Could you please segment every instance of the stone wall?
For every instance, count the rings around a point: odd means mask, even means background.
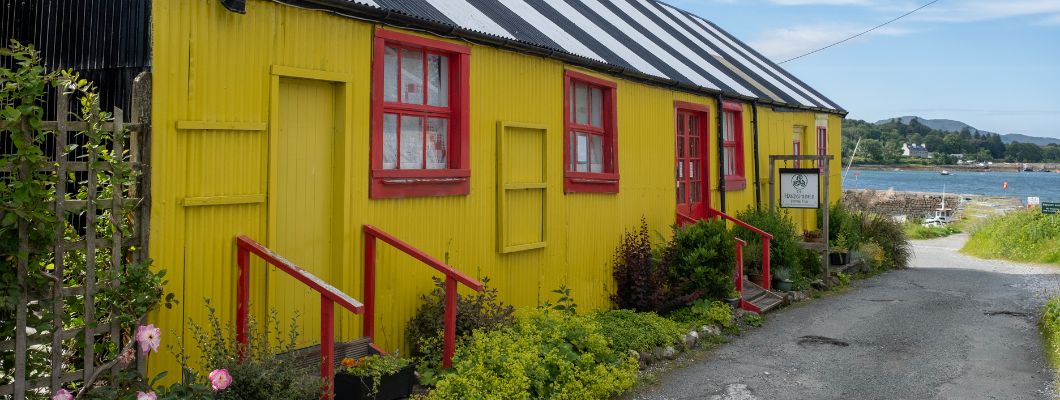
[[[911,220],[927,217],[935,215],[935,211],[939,209],[942,201],[942,193],[897,192],[892,190],[881,191],[867,190],[845,190],[842,199],[844,205],[857,210],[892,216],[905,216]],[[946,193],[946,210],[952,210],[954,218],[959,218],[963,207],[961,199],[966,196]]]

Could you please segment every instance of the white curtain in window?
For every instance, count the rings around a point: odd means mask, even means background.
[[[397,139],[398,135],[397,128],[397,115],[393,114],[383,114],[383,169],[395,169],[397,165]]]
[[[428,118],[426,149],[426,169],[444,169],[448,167],[448,160],[447,156],[448,150],[448,120],[441,118]]]
[[[449,61],[447,56],[431,54],[428,57],[427,71],[428,89],[427,99],[428,105],[443,107],[447,107],[449,98]]]
[[[423,118],[415,116],[401,116],[400,154],[400,169],[423,169]]]
[[[384,49],[384,80],[383,85],[384,97],[384,101],[391,102],[398,102],[398,53],[396,49],[387,45]]]
[[[409,104],[423,104],[424,90],[424,75],[423,52],[414,50],[401,49],[401,66],[402,102]]]

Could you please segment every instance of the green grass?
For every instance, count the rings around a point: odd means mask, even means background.
[[[982,258],[995,259],[1003,259],[1015,261],[1060,264],[1060,215],[1046,215],[1035,209],[1015,211],[978,222],[973,229],[969,239],[961,251],[967,254]]]
[[[1060,369],[1060,297],[1055,297],[1046,304],[1040,323],[1042,332],[1046,346],[1045,347],[1046,355],[1053,367]]]
[[[926,227],[918,223],[906,223],[902,226],[908,238],[916,240],[932,239],[937,238],[944,237],[955,234],[962,232],[959,228],[950,225],[942,226],[936,226]]]

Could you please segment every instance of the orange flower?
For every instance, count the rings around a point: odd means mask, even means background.
[[[345,358],[341,360],[341,365],[345,367],[351,367],[355,364],[355,360],[351,358]]]

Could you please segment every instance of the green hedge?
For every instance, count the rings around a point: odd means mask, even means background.
[[[1038,210],[1030,209],[1011,212],[1000,216],[996,216],[978,224],[973,230],[969,239],[961,251],[977,257],[996,259],[1005,259],[1017,261],[1060,264],[1060,214],[1054,215],[1043,214]]]
[[[599,325],[600,333],[609,339],[611,348],[620,353],[629,353],[630,350],[647,351],[659,346],[674,345],[687,331],[683,325],[662,317],[654,313],[639,313],[632,310],[614,310],[595,313],[591,317]]]

